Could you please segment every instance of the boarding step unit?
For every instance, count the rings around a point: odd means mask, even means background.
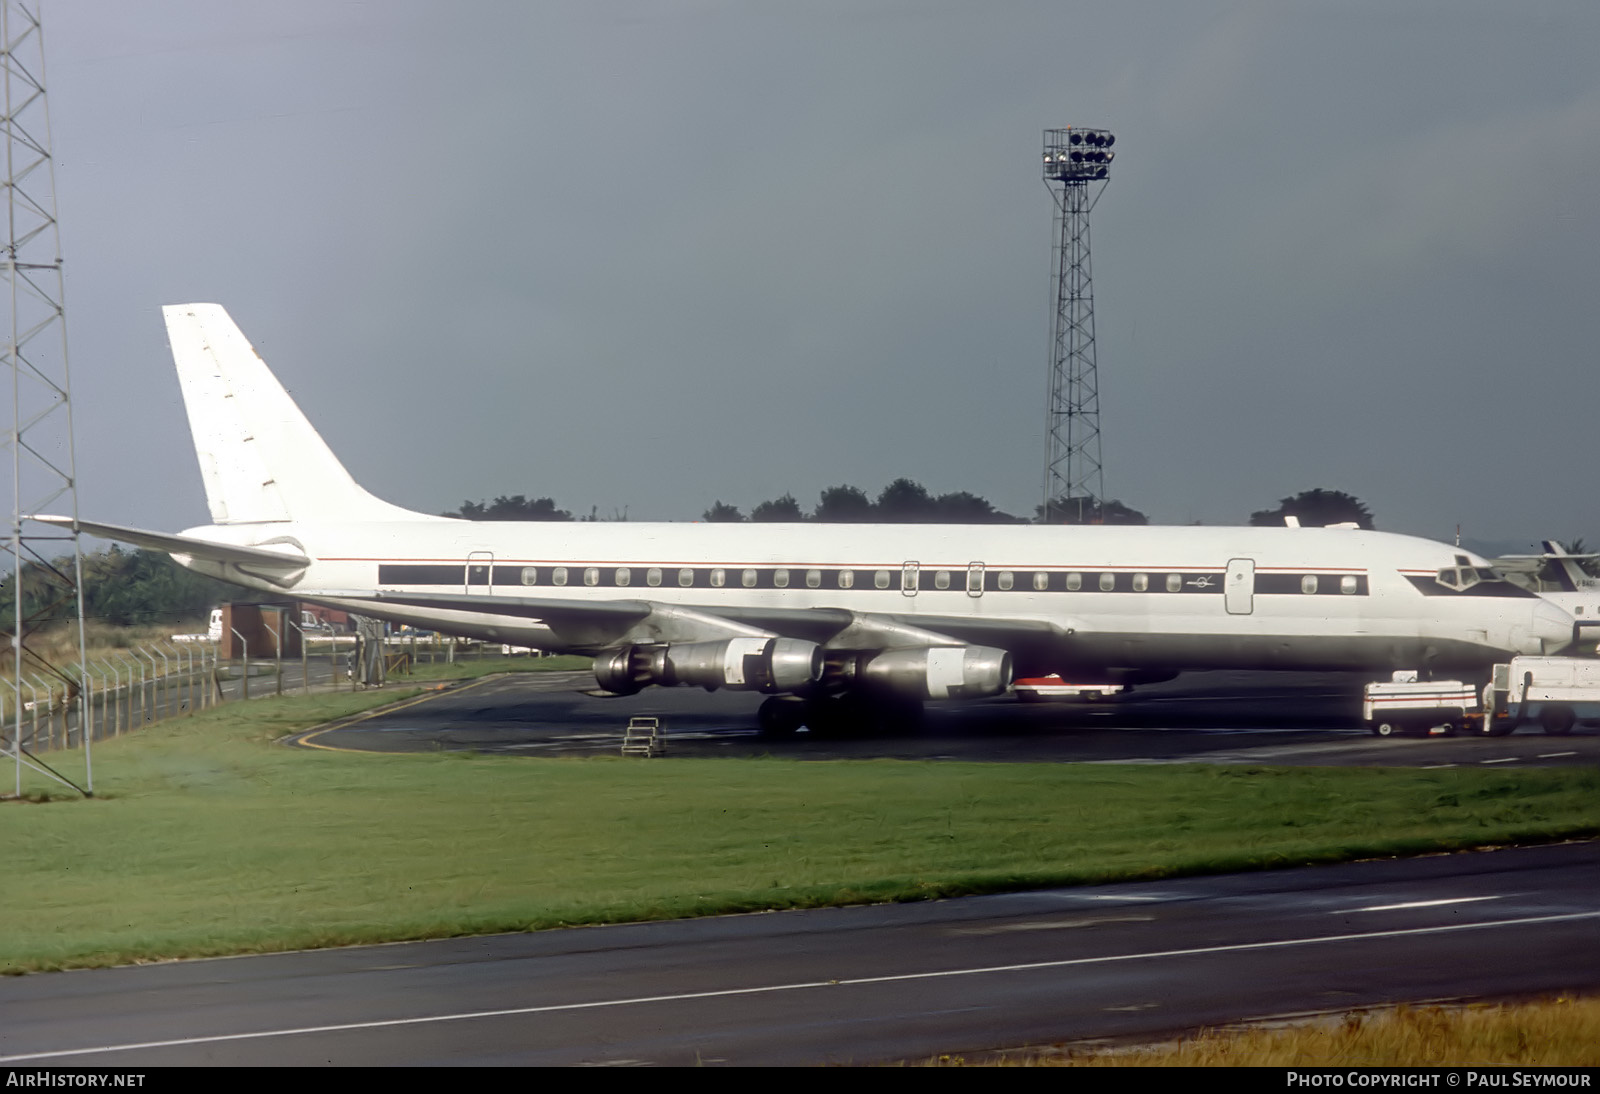
[[[1427,736],[1437,729],[1446,734],[1469,728],[1476,729],[1481,725],[1483,708],[1480,695],[1473,684],[1457,680],[1419,681],[1416,670],[1395,671],[1390,682],[1372,682],[1365,685],[1363,701],[1363,719],[1375,736],[1386,737],[1404,735]]]
[[[659,718],[655,716],[632,716],[629,721],[621,749],[622,754],[650,757],[661,756],[665,751],[665,734]]]

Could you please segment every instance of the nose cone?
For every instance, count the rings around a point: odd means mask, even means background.
[[[1569,612],[1547,601],[1541,601],[1533,610],[1532,637],[1538,641],[1539,649],[1531,652],[1546,654],[1555,654],[1575,645],[1578,639],[1578,627],[1576,618]]]

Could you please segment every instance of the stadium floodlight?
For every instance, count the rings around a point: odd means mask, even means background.
[[[1048,183],[1084,183],[1108,177],[1108,173],[1095,165],[1108,164],[1113,158],[1115,153],[1097,150],[1111,148],[1115,138],[1108,130],[1069,128],[1045,131],[1044,162],[1044,180]]]
[[[1042,512],[1047,521],[1069,520],[1084,524],[1101,519],[1104,497],[1092,289],[1089,256],[1089,213],[1107,182],[1115,136],[1107,130],[1073,127],[1044,131],[1043,176],[1056,202],[1053,253],[1055,294],[1051,351],[1051,378],[1047,416],[1047,445]]]

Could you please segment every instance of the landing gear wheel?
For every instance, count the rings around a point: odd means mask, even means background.
[[[762,737],[775,739],[793,736],[806,721],[807,704],[795,699],[775,696],[767,699],[760,705],[757,717]]]
[[[1372,724],[1371,731],[1374,735],[1385,738],[1403,735],[1404,729],[1400,724],[1393,721],[1379,721]]]
[[[887,735],[907,735],[916,733],[922,725],[924,711],[922,703],[916,700],[895,698],[885,700],[869,705],[867,712],[868,725]]]
[[[840,738],[854,731],[853,709],[846,705],[842,697],[808,699],[804,706],[804,723],[814,736]]]

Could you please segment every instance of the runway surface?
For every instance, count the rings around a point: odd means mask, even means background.
[[[0,983],[0,1065],[133,1067],[192,1064],[481,1065],[793,1065],[887,1061],[1019,1046],[1156,1036],[1193,1027],[1413,1001],[1499,998],[1600,989],[1598,843],[1575,844],[1254,874],[1078,888],[912,904],[737,916],[18,977]]]
[[[195,1064],[778,1065],[881,1062],[1049,1044],[1151,1039],[1198,1027],[1416,1002],[1599,992],[1600,842],[1272,872],[1055,890],[914,904],[788,912],[212,960],[11,978],[0,983],[0,1065],[128,1067]],[[1343,676],[1200,674],[1140,690],[1127,701],[1086,707],[994,701],[931,708],[925,728],[908,735],[766,741],[751,728],[756,696],[659,688],[622,700],[590,697],[588,673],[501,676],[454,687],[298,736],[299,747],[362,750],[462,749],[532,756],[614,753],[629,715],[656,713],[668,723],[668,757],[780,755],[820,759],[890,757],[1018,762],[1440,765],[1600,763],[1600,734],[1376,740],[1354,721],[1360,685]]]
[[[914,733],[823,740],[805,731],[781,741],[762,738],[754,730],[754,711],[761,697],[744,693],[652,688],[632,697],[598,698],[585,693],[594,683],[587,672],[515,674],[481,680],[295,736],[290,744],[358,751],[462,750],[519,755],[589,755],[618,752],[627,720],[636,713],[658,715],[666,727],[668,756],[779,756],[816,759],[887,758],[1016,762],[1196,762],[1248,764],[1402,766],[1600,764],[1600,733],[1583,726],[1567,737],[1551,737],[1526,727],[1509,737],[1374,738],[1359,722],[1361,680],[1342,674],[1201,673],[1138,689],[1125,699],[1095,704],[1029,704],[1010,699],[929,705],[923,728]]]

